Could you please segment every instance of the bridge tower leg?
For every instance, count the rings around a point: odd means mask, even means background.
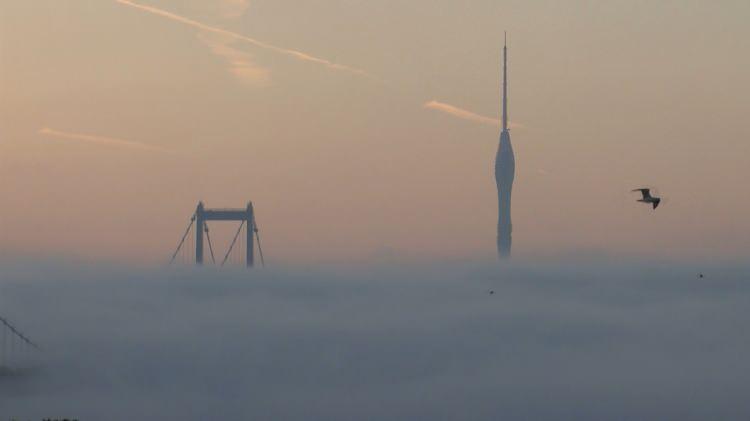
[[[254,267],[254,242],[255,226],[254,211],[253,207],[252,202],[248,202],[246,210],[247,213],[246,218],[246,263],[247,267]]]
[[[195,230],[196,237],[195,246],[196,244],[195,255],[195,262],[198,266],[203,264],[203,238],[205,218],[204,211],[204,205],[202,201],[200,201],[196,209],[196,232]]]

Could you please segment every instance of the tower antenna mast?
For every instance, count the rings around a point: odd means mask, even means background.
[[[504,35],[503,61],[503,85],[502,122],[502,127],[503,131],[508,131],[507,96],[507,32],[505,32]]]

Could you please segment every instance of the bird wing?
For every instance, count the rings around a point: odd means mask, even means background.
[[[651,197],[650,194],[650,189],[648,188],[638,188],[640,189],[635,189],[631,191],[639,191],[642,193],[643,199],[647,199]]]
[[[660,203],[661,199],[657,198],[653,203],[653,209],[656,209]]]

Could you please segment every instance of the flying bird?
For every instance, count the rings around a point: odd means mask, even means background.
[[[651,203],[653,207],[653,210],[657,208],[662,198],[651,196],[649,188],[640,188],[632,190],[633,192],[640,191],[643,197],[642,199],[638,200],[638,202]]]

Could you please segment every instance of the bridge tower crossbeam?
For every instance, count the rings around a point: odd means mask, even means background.
[[[204,232],[207,233],[206,226],[206,221],[233,221],[244,222],[246,226],[246,248],[245,259],[247,267],[254,267],[254,236],[256,230],[253,206],[252,202],[248,202],[247,207],[243,209],[211,209],[205,208],[203,202],[199,202],[195,214],[195,221],[196,225],[195,234],[195,262],[199,265],[203,264],[204,256]]]

